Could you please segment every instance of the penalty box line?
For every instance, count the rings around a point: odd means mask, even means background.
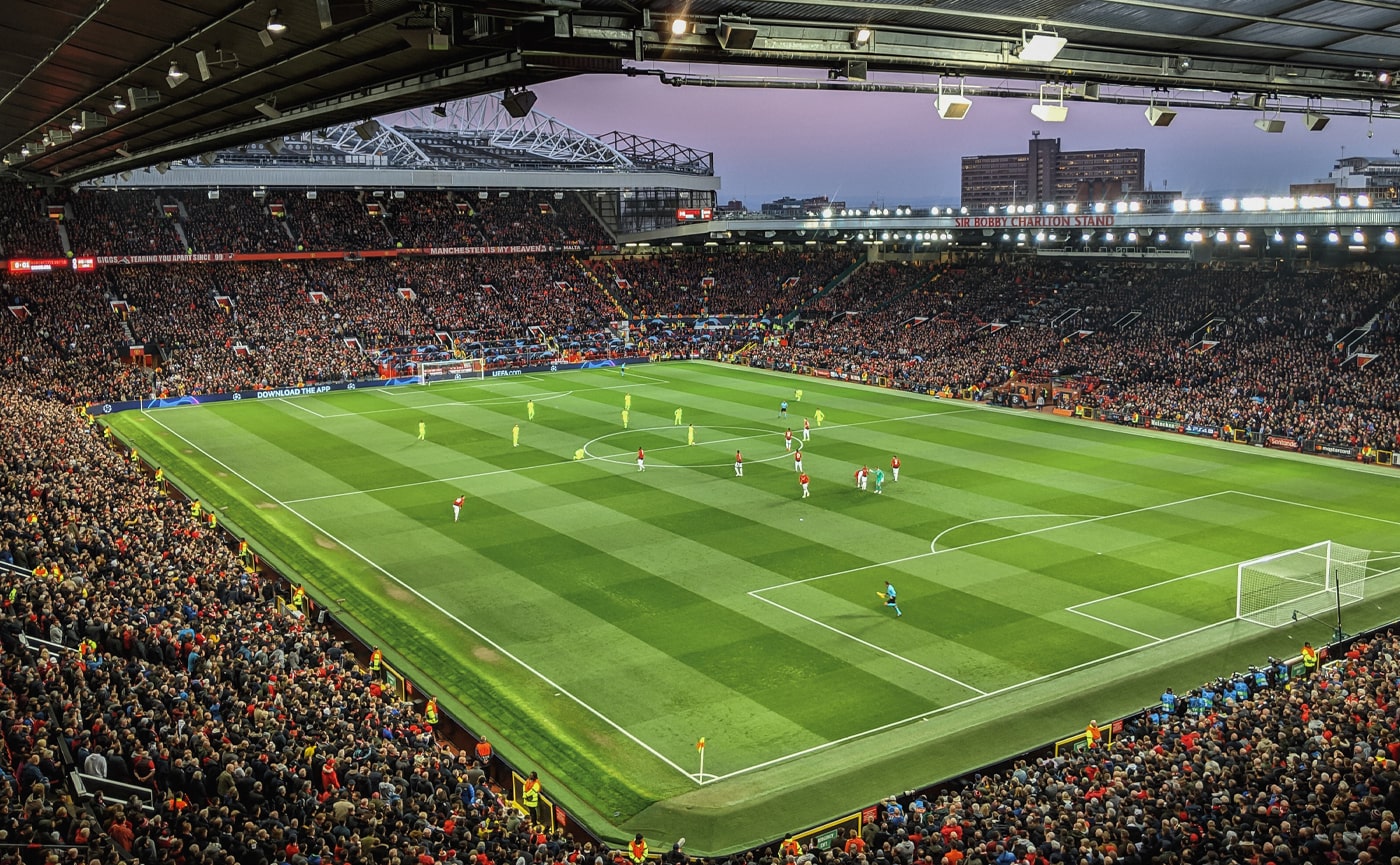
[[[416,597],[442,615],[479,639],[616,731],[683,776],[693,781],[698,781],[695,774],[686,770],[613,720],[503,646],[434,601],[373,560],[320,526],[294,508],[270,495],[267,491],[198,445],[143,410],[155,422],[212,462],[220,466],[271,501],[279,505],[305,523]]]
[[[1221,491],[1188,498],[1102,515],[1095,516],[960,545],[916,554],[881,562],[875,562],[843,570],[776,584],[753,590],[750,594],[766,592],[872,569],[890,566],[933,556],[970,549],[989,544],[1001,542],[1109,519],[1168,508],[1225,495],[1234,491]],[[990,518],[971,522],[985,523]],[[1028,515],[1013,515],[1021,518]],[[1045,514],[1047,518],[1056,514]]]

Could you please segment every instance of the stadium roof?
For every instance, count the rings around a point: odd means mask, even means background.
[[[1061,2],[970,0],[793,0],[642,0],[225,0],[9,0],[0,24],[0,150],[11,171],[32,181],[70,182],[467,96],[514,91],[544,81],[589,72],[656,74],[637,65],[652,62],[747,64],[826,69],[832,81],[806,85],[879,89],[865,77],[875,71],[1023,82],[1028,89],[1005,88],[1002,95],[1032,95],[1039,84],[1065,85],[1062,96],[1147,103],[1153,97],[1268,113],[1283,110],[1397,116],[1386,100],[1400,63],[1400,7],[1382,0],[1187,0],[1065,0]],[[703,82],[672,77],[674,85]]]

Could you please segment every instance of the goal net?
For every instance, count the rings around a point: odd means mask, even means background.
[[[1339,603],[1344,606],[1364,599],[1368,582],[1377,577],[1395,572],[1370,568],[1370,551],[1324,540],[1303,548],[1280,552],[1238,564],[1236,618],[1274,628],[1294,620],[1295,614],[1321,618],[1335,611]]]
[[[432,361],[420,361],[415,363],[415,375],[419,384],[428,385],[434,382],[454,381],[468,379],[484,379],[485,364],[481,356],[474,357]]]

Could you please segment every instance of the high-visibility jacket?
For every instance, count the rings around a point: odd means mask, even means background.
[[[425,720],[430,724],[434,724],[438,723],[438,712],[437,703],[435,698],[430,698],[425,706],[424,715]]]
[[[293,591],[291,598],[291,605],[296,608],[300,608],[303,604],[305,599],[305,591],[303,587],[297,586]],[[382,658],[381,653],[376,650],[371,657],[371,669],[379,669],[378,665]],[[246,541],[244,545],[246,549]]]
[[[1318,661],[1318,655],[1315,649],[1309,645],[1305,645],[1302,651],[1302,657],[1305,667],[1309,670],[1316,668]]]
[[[526,778],[522,787],[521,803],[527,808],[532,810],[538,806],[540,794],[540,782],[536,779],[530,779]]]
[[[648,852],[648,847],[644,839],[639,840],[634,840],[629,843],[629,858],[634,863],[641,863],[646,859]]]
[[[202,507],[200,500],[196,499],[191,501],[190,506],[190,515],[195,518],[197,518],[201,515]]]
[[[378,649],[374,649],[370,657],[370,667],[371,671],[377,672],[381,670],[382,666],[382,652]]]

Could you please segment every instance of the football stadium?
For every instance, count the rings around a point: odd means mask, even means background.
[[[632,132],[586,133],[546,113],[549,81],[616,72],[676,87],[831,89],[932,95],[939,120],[961,120],[975,99],[1024,99],[1040,121],[1062,122],[1067,101],[1143,105],[1153,127],[1192,107],[1258,113],[1264,135],[1297,115],[1315,132],[1331,117],[1389,119],[1389,72],[1373,68],[1400,16],[1375,7],[1364,22],[1321,1],[1245,14],[1222,5],[1071,4],[1056,14],[972,5],[556,2],[244,4],[216,13],[158,0],[23,6],[3,29],[38,55],[0,67],[4,285],[0,585],[0,864],[637,865],[886,865],[1225,862],[1379,863],[1400,858],[1400,748],[1394,692],[1400,677],[1400,275],[1390,174],[1350,161],[1334,184],[1215,199],[1149,193],[1101,178],[993,178],[963,198],[1012,191],[1007,205],[855,208],[822,199],[758,213],[720,207],[714,153]],[[774,64],[804,75],[697,75],[686,63]]]

